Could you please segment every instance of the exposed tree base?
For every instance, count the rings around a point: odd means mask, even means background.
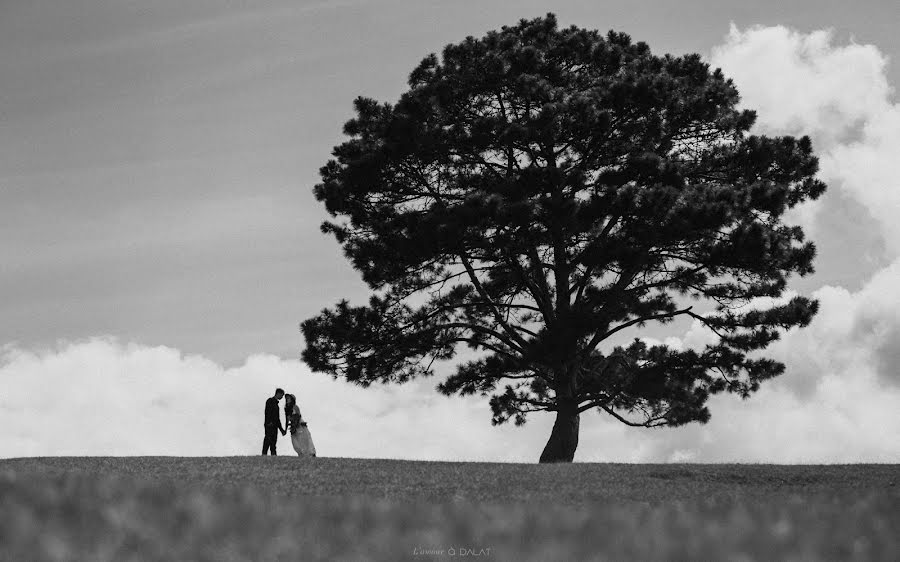
[[[572,463],[578,444],[580,419],[580,415],[575,408],[568,408],[559,410],[549,439],[539,459],[539,463]]]

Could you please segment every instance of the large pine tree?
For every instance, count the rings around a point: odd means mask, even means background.
[[[310,367],[367,387],[372,382],[400,382],[432,374],[436,362],[452,361],[465,345],[472,349],[437,387],[443,393],[490,395],[494,423],[524,423],[528,412],[555,411],[556,420],[540,462],[571,461],[577,448],[580,413],[595,409],[630,425],[650,427],[708,421],[709,395],[725,391],[748,397],[764,381],[782,373],[785,366],[759,354],[784,329],[809,324],[817,304],[806,297],[782,298],[790,274],[810,274],[815,251],[799,227],[782,224],[784,211],[823,192],[809,138],[750,136],[755,113],[735,109],[740,97],[733,83],[696,56],[657,56],[625,34],[559,27],[553,14],[445,47],[441,58],[430,54],[410,75],[409,88],[395,105],[357,98],[356,116],[343,127],[348,140],[335,148],[314,192],[333,218],[322,230],[335,236],[373,293],[366,307],[342,302],[301,324],[307,346],[302,355]],[[679,317],[696,318],[716,334],[716,342],[697,350],[622,341],[650,322],[667,323]]]

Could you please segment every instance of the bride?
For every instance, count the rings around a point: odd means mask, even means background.
[[[306,456],[315,457],[316,451],[307,424],[302,418],[299,408],[296,403],[296,397],[292,394],[285,394],[285,415],[287,424],[287,428],[291,433],[291,439],[293,447],[297,454],[302,457]]]

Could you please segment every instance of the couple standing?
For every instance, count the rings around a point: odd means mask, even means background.
[[[293,448],[300,457],[315,457],[316,453],[307,424],[302,418],[294,395],[285,393],[283,389],[277,388],[274,396],[266,400],[264,424],[265,434],[263,444],[262,455],[266,455],[270,451],[272,455],[277,455],[276,444],[279,430],[283,436],[290,430]],[[287,429],[282,428],[278,404],[281,398],[285,398],[285,422]]]

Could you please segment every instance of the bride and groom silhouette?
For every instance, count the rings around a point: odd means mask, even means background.
[[[269,451],[273,456],[277,455],[276,445],[279,430],[283,437],[290,430],[292,446],[300,457],[316,457],[316,451],[307,424],[302,418],[299,408],[296,403],[296,397],[291,394],[285,394],[284,390],[277,388],[274,395],[266,400],[265,413],[264,423],[265,435],[263,443],[262,455],[266,455]],[[287,429],[282,426],[278,404],[281,398],[285,398],[285,422]]]

